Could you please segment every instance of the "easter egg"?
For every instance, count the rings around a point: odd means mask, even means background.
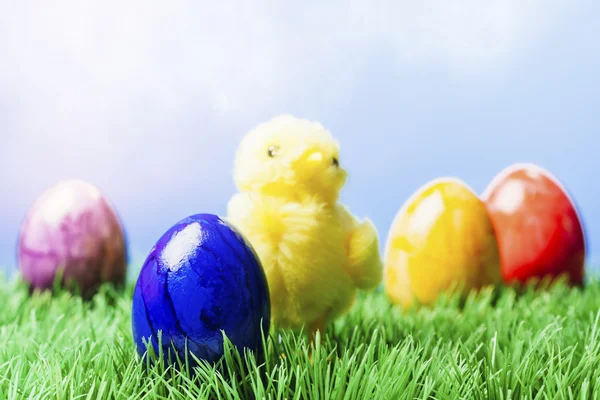
[[[501,280],[499,252],[494,230],[484,204],[472,190],[460,180],[453,178],[440,178],[424,185],[406,201],[395,217],[388,235],[384,259],[384,274],[385,290],[392,303],[408,308],[416,304],[430,305],[436,301],[441,293],[455,291],[464,294],[487,285],[494,284]]]
[[[114,208],[97,187],[80,180],[66,180],[58,183],[43,193],[34,203],[26,215],[20,229],[17,248],[18,266],[22,277],[34,289],[51,289],[59,273],[62,277],[62,281],[65,287],[79,290],[82,295],[92,295],[101,283],[108,282],[122,284],[126,276],[127,255],[124,231]]]
[[[571,284],[578,285],[583,284],[585,256],[585,237],[582,222],[575,205],[564,186],[546,170],[534,164],[515,164],[500,172],[492,181],[482,195],[487,207],[497,233],[502,264],[502,271],[505,282],[525,282],[531,279],[549,278],[551,281],[560,276],[566,276]]]
[[[150,251],[140,272],[134,291],[132,310],[132,330],[138,353],[143,356],[147,349],[146,343],[150,342],[156,355],[162,350],[165,363],[177,365],[176,361],[196,363],[190,353],[209,363],[217,362],[224,354],[224,334],[238,350],[248,349],[260,356],[262,349],[263,333],[268,335],[270,324],[270,302],[267,281],[260,261],[250,243],[234,227],[217,216],[209,214],[197,214],[182,220],[166,231]]]

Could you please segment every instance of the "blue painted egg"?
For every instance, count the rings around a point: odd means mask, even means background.
[[[261,263],[251,245],[234,227],[217,216],[209,214],[197,214],[182,220],[169,229],[152,248],[141,270],[134,290],[132,310],[132,330],[138,353],[143,356],[147,349],[145,342],[151,341],[154,351],[159,354],[159,330],[161,334],[161,348],[167,362],[175,363],[174,350],[183,362],[186,358],[186,349],[200,359],[213,363],[223,356],[223,331],[238,350],[249,349],[261,356],[263,334],[268,335],[270,320],[270,303],[268,285]],[[193,357],[188,357],[189,364],[193,364]]]

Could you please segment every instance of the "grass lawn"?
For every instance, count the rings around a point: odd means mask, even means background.
[[[223,365],[200,367],[194,376],[157,366],[146,370],[137,359],[131,335],[130,318],[132,284],[119,293],[106,286],[90,303],[65,293],[29,296],[25,286],[18,281],[0,278],[0,399],[66,399],[70,398],[111,399],[199,398],[234,399],[268,398],[273,399],[391,399],[436,398],[443,399],[600,398],[600,282],[594,280],[584,290],[570,289],[562,285],[538,292],[527,290],[519,294],[510,288],[469,297],[462,305],[455,299],[442,299],[436,307],[402,314],[391,306],[381,292],[362,296],[349,314],[331,326],[313,352],[311,365],[304,337],[283,331],[280,340],[268,338],[266,362],[258,367],[250,354],[245,361],[236,352],[228,351]],[[249,365],[247,374],[239,365]]]

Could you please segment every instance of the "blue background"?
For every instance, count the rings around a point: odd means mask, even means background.
[[[595,1],[530,1],[480,2],[464,0],[452,5],[437,1],[385,3],[371,7],[368,1],[354,1],[352,8],[336,1],[325,7],[311,2],[276,6],[253,1],[236,8],[202,2],[175,1],[169,4],[134,2],[124,5],[112,0],[89,6],[73,1],[32,5],[27,2],[0,5],[0,249],[0,265],[9,270],[15,267],[15,246],[20,222],[36,197],[60,179],[78,176],[100,187],[115,205],[126,227],[133,263],[141,263],[152,245],[171,225],[187,215],[203,212],[225,214],[227,202],[235,190],[231,175],[236,146],[246,130],[282,112],[321,121],[342,143],[341,161],[351,175],[342,199],[356,215],[372,217],[384,240],[393,216],[412,192],[438,176],[458,176],[479,193],[500,170],[515,162],[534,162],[548,169],[563,182],[577,202],[586,226],[590,266],[595,266],[600,257],[599,159],[600,93],[600,25],[596,22],[600,6]]]

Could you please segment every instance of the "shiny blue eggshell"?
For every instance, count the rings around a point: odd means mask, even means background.
[[[235,228],[217,216],[209,214],[196,214],[178,222],[163,235],[151,250],[140,272],[134,291],[132,310],[132,330],[138,353],[143,356],[147,349],[144,341],[150,340],[155,351],[159,354],[158,331],[162,332],[161,346],[166,362],[170,355],[171,362],[175,361],[172,351],[174,347],[181,361],[186,359],[185,348],[200,359],[213,363],[219,360],[223,354],[223,330],[231,342],[240,350],[247,348],[260,353],[262,349],[262,334],[268,334],[270,319],[270,302],[267,281],[259,259],[249,243]]]

